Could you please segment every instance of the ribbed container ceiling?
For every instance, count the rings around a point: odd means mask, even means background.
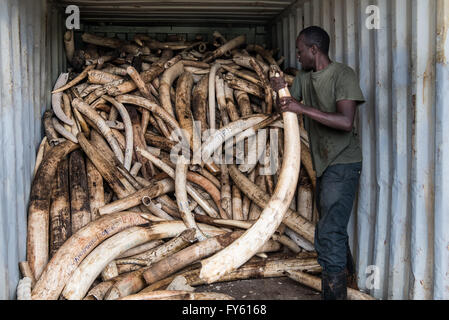
[[[85,23],[93,22],[98,23],[104,22],[109,23],[130,23],[153,24],[157,23],[164,24],[182,23],[217,24],[221,23],[232,24],[267,24],[290,5],[294,0],[288,0],[258,1],[250,0],[227,0],[223,1],[197,0],[192,1],[188,0],[146,1],[102,1],[104,0],[97,1],[83,0],[79,1],[65,0],[56,2],[59,7],[64,8],[69,5],[76,5],[80,8],[81,21]]]

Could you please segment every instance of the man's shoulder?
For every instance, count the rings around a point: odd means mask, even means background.
[[[347,65],[343,63],[338,62],[334,62],[334,72],[338,74],[346,74],[348,73],[355,74],[355,72],[353,68],[348,65]]]

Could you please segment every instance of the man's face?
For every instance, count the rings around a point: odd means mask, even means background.
[[[300,36],[297,40],[296,44],[297,48],[297,58],[298,60],[301,64],[303,70],[307,72],[313,70],[314,68],[314,62],[315,62],[312,48],[307,46],[304,42],[303,36]]]

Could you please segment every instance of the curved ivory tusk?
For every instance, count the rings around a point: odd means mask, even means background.
[[[123,164],[126,169],[130,170],[131,166],[133,149],[133,133],[131,120],[129,115],[125,107],[115,99],[106,95],[102,97],[104,99],[112,104],[118,111],[123,121],[125,128],[125,138],[126,142],[125,151],[125,155]]]
[[[203,62],[209,62],[225,54],[233,49],[238,47],[246,42],[246,37],[245,35],[241,35],[229,41],[222,46],[215,50],[212,54],[212,55],[203,60]]]
[[[95,68],[96,65],[94,64],[86,67],[78,76],[68,83],[62,87],[59,88],[53,91],[52,90],[52,94],[56,94],[57,93],[62,92],[74,86],[80,82],[86,77],[87,77],[89,71]]]
[[[60,161],[69,153],[79,148],[79,145],[75,144],[70,141],[66,141],[54,147],[48,153],[41,164],[32,183],[28,213],[27,246],[27,260],[33,273],[35,280],[39,279],[48,261],[49,249],[49,217],[51,186],[51,182],[54,177]]]
[[[116,81],[124,79],[120,76],[100,70],[94,70],[96,69],[88,71],[88,82],[92,84],[97,84],[104,85]]]
[[[157,223],[148,228],[136,227],[130,228],[121,232],[106,240],[93,250],[82,262],[72,275],[62,294],[65,298],[70,300],[77,299],[82,299],[95,279],[108,264],[115,258],[129,249],[148,241],[153,240],[175,237],[187,228],[180,221],[165,223]],[[206,233],[212,228],[205,228]]]
[[[196,230],[196,237],[200,242],[206,239],[205,235],[199,229],[196,223],[193,215],[189,208],[186,188],[187,182],[187,177],[188,163],[182,155],[177,159],[175,178],[175,189],[176,199],[178,206],[182,219],[188,228],[192,228]]]
[[[176,115],[181,128],[184,130],[184,134],[190,145],[194,144],[193,143],[193,116],[191,110],[191,100],[193,83],[193,79],[192,74],[188,72],[184,72],[178,79],[176,89],[176,94],[175,105]]]
[[[75,98],[72,103],[75,108],[84,115],[88,118],[93,121],[102,134],[108,142],[115,154],[118,160],[122,163],[124,162],[124,157],[119,145],[113,134],[111,130],[107,125],[104,119],[98,114],[86,103],[82,99]]]
[[[113,280],[109,280],[109,281],[102,282],[97,285],[91,289],[83,300],[93,300],[91,299],[98,300],[103,300],[104,297],[108,290],[113,286],[114,282]]]
[[[192,244],[195,240],[195,235],[196,231],[193,229],[186,229],[180,233],[180,234],[161,245],[132,258],[142,260],[148,266],[162,260],[171,255],[183,249]],[[141,269],[123,276],[113,284],[113,288],[109,291],[105,297],[105,300],[114,300],[140,291],[146,285],[142,275],[145,269]]]
[[[84,297],[95,279],[110,262],[116,257],[131,248],[151,240],[155,240],[155,235],[151,229],[139,227],[132,227],[121,232],[106,240],[97,247],[88,255],[74,272],[61,294],[68,300],[79,300]]]
[[[52,96],[52,108],[55,114],[58,118],[59,119],[65,123],[71,126],[74,124],[73,120],[68,117],[64,112],[62,108],[61,101],[62,103],[62,92],[57,92],[59,93],[53,93]],[[61,73],[61,74],[58,78],[54,87],[54,90],[57,90],[67,84],[69,74],[67,73]]]
[[[116,212],[123,211],[133,207],[138,206],[141,202],[143,197],[155,198],[161,195],[171,192],[175,190],[174,184],[172,179],[164,179],[154,183],[149,186],[139,190],[131,195],[108,204],[98,209],[100,215],[110,214]]]
[[[253,113],[250,104],[251,104],[249,98],[248,94],[246,92],[239,90],[234,90],[234,95],[237,101],[240,111],[241,117],[249,116]]]
[[[215,90],[216,86],[215,85],[215,78],[217,70],[221,67],[221,65],[216,63],[211,67],[209,75],[209,83],[208,81],[209,89],[208,97],[209,101],[209,128],[213,130],[216,128],[215,110],[216,104],[215,105],[216,99]]]
[[[54,183],[51,194],[50,217],[50,257],[52,257],[63,244],[71,235],[71,217],[69,181],[69,160],[66,158],[59,163],[53,182]]]
[[[321,271],[321,268],[317,262],[316,258],[303,257],[299,258],[287,259],[283,259],[256,261],[247,263],[238,269],[220,278],[215,282],[223,282],[249,279],[256,278],[264,278],[283,277],[285,272],[291,270],[298,270],[310,272],[317,272]],[[155,291],[165,287],[177,276],[183,277],[187,280],[187,284],[191,286],[198,286],[206,284],[205,281],[199,278],[200,269],[193,269],[168,277],[149,286],[139,292],[141,294]]]
[[[71,65],[72,62],[75,50],[75,46],[74,33],[73,28],[72,30],[68,30],[64,35],[64,39],[65,49],[67,59]]]
[[[121,103],[131,104],[139,106],[144,108],[154,113],[167,123],[171,128],[179,130],[180,126],[176,119],[164,109],[155,103],[147,99],[138,96],[125,94],[120,96],[116,97],[116,100]]]
[[[260,207],[263,208],[266,206],[270,198],[261,188],[254,183],[250,181],[247,177],[240,172],[235,165],[229,165],[229,171],[230,175],[234,182],[240,189],[243,192],[254,202]],[[307,220],[303,218],[298,214],[291,210],[287,210],[287,214],[283,221],[285,225],[286,225],[308,241],[312,244],[314,243],[315,226]]]
[[[179,77],[184,71],[184,66],[182,62],[179,62],[174,65],[165,71],[162,76],[160,81],[159,92],[159,98],[162,106],[170,115],[174,117],[174,114],[170,96],[170,89],[175,79]]]
[[[250,59],[250,63],[254,70],[255,70],[261,81],[265,92],[265,101],[267,105],[266,109],[266,113],[271,114],[272,112],[273,102],[272,91],[271,86],[265,74],[262,69],[260,61],[255,61],[257,60],[252,57]]]
[[[242,231],[234,231],[236,232],[231,232],[212,237],[192,245],[158,262],[151,265],[143,274],[143,276],[147,284],[150,284],[160,280],[189,265],[195,262],[213,254],[218,251],[221,250],[236,240],[242,233]]]
[[[300,137],[298,120],[296,114],[292,113],[283,113],[285,137],[286,142],[285,146],[283,162],[278,183],[274,193],[257,222],[238,239],[230,245],[215,255],[203,261],[200,277],[207,282],[211,282],[219,278],[223,275],[239,267],[251,258],[264,243],[271,237],[282,221],[291,203],[297,183],[299,174],[301,153],[298,144]],[[289,96],[288,88],[279,92],[279,96]]]
[[[214,151],[227,140],[233,137],[243,131],[250,128],[255,125],[259,123],[268,117],[263,115],[259,115],[246,119],[242,119],[233,122],[226,126],[221,128],[215,132],[203,143],[202,148],[202,159],[205,163],[209,161]]]
[[[70,277],[81,262],[96,246],[104,240],[125,229],[134,226],[148,223],[148,221],[142,218],[139,213],[129,212],[120,212],[103,217],[87,225],[71,236],[57,252],[50,261],[35,286],[32,292],[32,296],[33,300],[56,300],[59,296]]]
[[[219,215],[207,202],[193,187],[188,184],[186,186],[188,194],[212,217],[218,218]],[[137,147],[135,151],[140,153],[149,160],[155,165],[165,172],[173,179],[175,179],[175,171],[169,166],[161,160],[156,157],[147,151]]]
[[[52,119],[52,123],[55,130],[58,133],[65,138],[75,143],[78,143],[78,141],[76,137],[62,125],[59,122],[54,116]]]
[[[196,121],[200,121],[201,125],[201,133],[208,129],[207,116],[207,107],[208,85],[208,76],[203,76],[193,90],[192,97],[192,110],[193,116]]]

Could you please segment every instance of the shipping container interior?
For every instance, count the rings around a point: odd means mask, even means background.
[[[448,131],[449,111],[444,105],[449,88],[448,51],[449,1],[395,0],[278,0],[262,1],[240,0],[204,1],[200,0],[130,1],[92,1],[0,0],[5,9],[0,10],[1,34],[0,66],[2,70],[0,115],[1,127],[0,148],[3,153],[0,192],[0,224],[1,228],[0,251],[0,299],[14,299],[19,276],[18,261],[25,261],[27,207],[37,147],[43,136],[41,117],[50,104],[50,91],[58,75],[67,69],[63,40],[67,19],[73,11],[66,13],[68,5],[76,5],[80,13],[80,29],[76,31],[77,45],[82,46],[80,35],[85,32],[131,40],[136,33],[144,33],[162,41],[173,34],[188,41],[200,36],[209,41],[214,30],[220,31],[227,39],[246,33],[248,44],[255,43],[271,48],[280,48],[276,58],[285,57],[283,67],[300,67],[296,60],[294,43],[298,32],[303,28],[312,25],[322,26],[331,36],[331,58],[349,65],[357,72],[367,101],[360,109],[356,123],[359,128],[364,156],[364,166],[358,195],[349,227],[350,242],[357,264],[359,288],[367,290],[378,299],[449,299],[449,201],[446,194],[449,190],[449,152]]]

